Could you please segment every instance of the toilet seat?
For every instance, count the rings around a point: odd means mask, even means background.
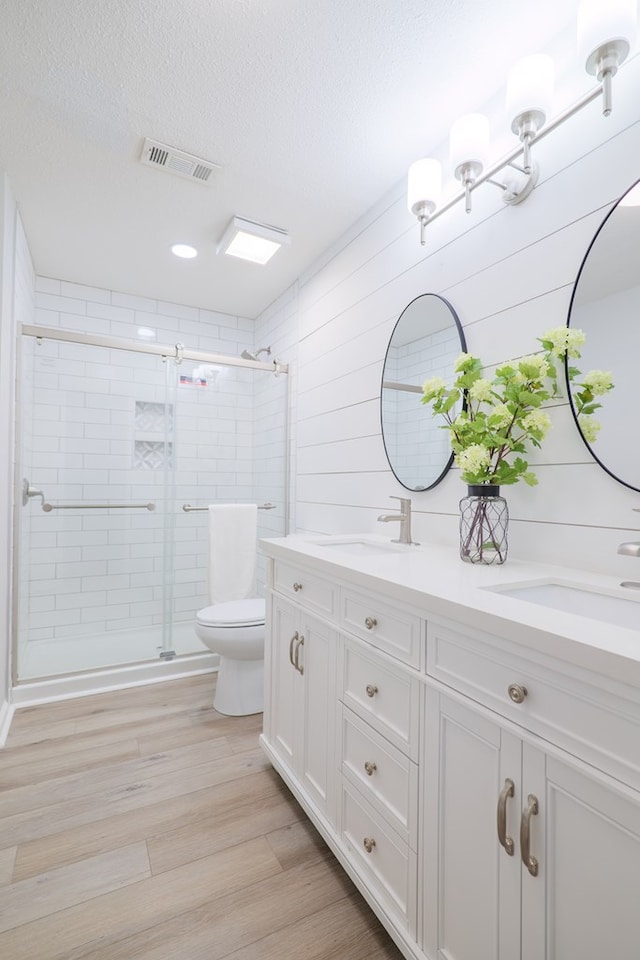
[[[198,611],[196,617],[198,622],[203,626],[218,627],[229,629],[265,625],[265,598],[251,598],[241,600],[229,601],[209,606]]]

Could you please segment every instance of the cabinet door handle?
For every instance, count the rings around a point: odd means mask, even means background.
[[[366,685],[366,693],[368,697],[373,698],[378,692],[378,686],[371,684]]]
[[[499,797],[497,811],[497,829],[499,842],[509,856],[514,855],[514,840],[506,834],[506,822],[507,802],[508,798],[514,797],[515,790],[514,783],[511,779],[506,779],[502,790]]]
[[[514,683],[509,685],[508,690],[508,695],[513,702],[519,704],[523,702],[527,696],[528,693],[527,688],[522,685]]]
[[[297,643],[295,647],[294,656],[294,666],[297,671],[302,675],[304,674],[304,668],[299,662],[299,652],[301,647],[304,646],[304,635],[299,635]]]
[[[370,617],[366,617],[365,621],[365,625],[368,630],[372,630],[376,625],[377,627],[377,619]]]
[[[296,665],[294,661],[293,654],[294,643],[297,641],[299,636],[298,631],[296,631],[291,638],[289,648],[289,658],[291,665],[295,667]]]
[[[363,845],[365,849],[368,854],[372,853],[372,852],[376,845],[375,839],[367,837],[363,838]]]
[[[299,582],[294,582],[293,585],[293,589],[295,592],[299,592],[303,589],[303,585]]]
[[[538,800],[534,795],[528,794],[527,807],[522,814],[520,830],[520,842],[522,863],[527,867],[530,874],[534,877],[538,875],[539,864],[537,859],[531,855],[530,848],[530,827],[531,817],[538,814]]]
[[[375,771],[377,770],[377,766],[375,762],[368,761],[364,763],[364,768],[368,776],[372,776]]]

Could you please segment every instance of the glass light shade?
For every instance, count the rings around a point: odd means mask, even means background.
[[[408,182],[407,203],[409,211],[416,216],[419,209],[423,204],[431,208],[430,213],[437,206],[440,200],[442,187],[442,170],[441,165],[437,160],[428,158],[415,161],[410,167],[408,173]]]
[[[460,117],[452,126],[450,133],[450,158],[451,166],[455,169],[464,164],[471,162],[478,163],[483,169],[487,164],[489,157],[489,121],[485,115],[478,113],[471,113]]]
[[[521,60],[514,65],[508,77],[506,96],[506,106],[507,116],[512,120],[525,114],[535,112],[543,114],[545,118],[551,114],[554,88],[554,65],[551,57],[545,54],[534,54]]]
[[[578,12],[577,26],[578,50],[583,63],[587,62],[594,51],[612,41],[625,40],[632,48],[636,40],[637,24],[637,7],[636,0],[582,0]]]

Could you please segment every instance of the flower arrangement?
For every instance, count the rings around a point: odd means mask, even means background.
[[[432,405],[432,412],[444,419],[443,428],[449,431],[456,464],[460,468],[462,479],[468,484],[514,484],[521,479],[531,487],[538,482],[523,455],[529,444],[539,448],[551,425],[550,416],[540,407],[558,394],[556,362],[567,359],[568,378],[573,384],[572,396],[582,433],[589,442],[594,442],[601,425],[591,417],[601,405],[596,398],[605,394],[614,387],[610,371],[593,370],[583,375],[569,360],[581,357],[580,350],[586,339],[582,330],[560,327],[546,331],[538,340],[543,350],[498,367],[492,379],[483,377],[482,363],[478,358],[466,353],[460,355],[454,364],[455,380],[450,388],[440,376],[424,382],[421,403]]]

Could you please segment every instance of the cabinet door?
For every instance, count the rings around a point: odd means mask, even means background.
[[[618,960],[637,960],[640,955],[640,796],[603,776],[593,775],[525,744],[523,755],[523,810],[530,795],[538,800],[538,813],[531,816],[530,853],[540,864],[535,878],[523,865],[522,919],[522,960],[600,960],[614,957]]]
[[[302,695],[299,702],[297,719],[301,736],[298,769],[304,787],[318,807],[326,813],[331,821],[335,821],[335,812],[328,800],[334,775],[334,757],[337,705],[335,685],[337,634],[321,621],[303,615],[296,662],[302,672],[299,676]]]
[[[425,824],[423,912],[423,937],[425,953],[439,960],[513,960],[520,956],[520,907],[521,863],[518,854],[518,830],[520,807],[521,744],[518,739],[502,730],[499,724],[452,698],[430,689],[427,693],[425,770],[424,775],[424,812]],[[505,816],[505,834],[513,843],[511,856],[498,841],[497,816],[501,795]],[[508,781],[513,782],[513,796],[509,796]]]
[[[299,673],[295,668],[293,660],[294,653],[299,641],[298,614],[297,608],[275,597],[273,600],[269,639],[270,689],[270,715],[267,726],[271,746],[293,772],[295,768],[298,751],[296,740],[299,735],[300,722],[296,717]]]

